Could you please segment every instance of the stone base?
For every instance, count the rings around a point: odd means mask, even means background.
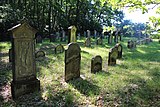
[[[12,81],[11,84],[11,89],[12,97],[13,99],[17,99],[19,96],[33,92],[41,90],[40,89],[40,81],[37,79],[34,80],[30,81],[32,80],[26,81],[28,80],[24,81],[20,81],[16,82]]]
[[[108,65],[111,66],[117,65],[116,64],[116,60],[114,59],[109,59],[108,61]]]

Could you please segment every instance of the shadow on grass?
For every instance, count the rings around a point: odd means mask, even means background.
[[[121,103],[123,106],[130,107],[145,107],[143,106],[150,107],[159,107],[160,105],[160,73],[159,69],[155,68],[148,72],[147,71],[147,75],[150,77],[147,79],[145,79],[140,76],[136,75],[130,75],[129,73],[125,75],[127,75],[131,77],[125,81],[128,83],[128,84],[124,87],[121,89],[116,91],[117,95],[118,95],[117,97],[121,99]]]
[[[145,62],[148,61],[154,61],[158,62],[156,61],[160,62],[160,57],[158,57],[160,54],[159,50],[158,52],[159,48],[159,45],[155,43],[151,43],[150,45],[139,47],[138,48],[133,50],[128,50],[130,49],[126,50],[129,52],[125,52],[124,57],[126,59],[131,59],[145,61]]]
[[[94,74],[96,75],[100,75],[105,77],[106,76],[110,76],[112,74],[110,72],[102,70],[103,71],[100,71]]]
[[[70,84],[81,93],[88,96],[97,95],[100,93],[100,88],[97,86],[93,84],[88,81],[81,78],[77,78],[79,79],[71,80],[68,82]]]

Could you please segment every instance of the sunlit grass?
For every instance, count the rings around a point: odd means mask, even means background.
[[[93,43],[91,47],[84,47],[83,42],[84,44],[84,38],[80,39],[82,40],[78,40],[78,44],[80,44],[81,48],[81,78],[73,80],[67,83],[64,80],[64,72],[65,68],[64,57],[64,53],[58,54],[54,54],[53,49],[52,48],[58,44],[58,42],[50,43],[49,40],[44,40],[42,44],[37,44],[36,47],[37,50],[45,46],[52,47],[44,50],[47,55],[43,58],[38,58],[36,61],[37,72],[37,76],[41,82],[41,91],[39,97],[41,97],[44,102],[45,106],[49,105],[54,106],[80,106],[92,105],[97,106],[97,101],[102,100],[104,106],[115,106],[116,103],[119,106],[157,106],[159,101],[158,99],[160,95],[160,51],[160,44],[156,41],[151,43],[147,45],[139,45],[134,49],[127,49],[127,41],[129,38],[125,39],[124,37],[124,42],[121,42],[123,49],[123,58],[118,60],[116,66],[108,66],[108,53],[110,48],[116,44],[108,45],[106,39],[103,40],[104,42],[103,46],[97,45]],[[101,55],[102,59],[103,57],[102,71],[95,74],[91,74],[91,58],[97,55]],[[7,52],[10,47],[10,43],[0,43],[3,52],[5,51]],[[63,42],[60,43],[67,49],[67,44]],[[9,77],[12,75],[9,71]],[[93,38],[91,42],[95,42]],[[100,97],[103,99],[97,99]],[[7,81],[10,82],[10,79]],[[8,76],[8,75],[4,74],[4,75]]]

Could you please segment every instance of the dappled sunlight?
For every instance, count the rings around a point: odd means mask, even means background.
[[[44,44],[38,44],[37,49],[41,49],[44,45],[46,47],[45,51],[46,55],[45,57],[41,57],[36,59],[36,67],[38,79],[40,79],[41,85],[41,91],[37,93],[34,93],[23,96],[24,97],[20,98],[25,100],[19,100],[19,105],[23,105],[25,103],[24,101],[28,102],[32,101],[34,105],[55,106],[76,106],[81,105],[83,106],[88,105],[92,105],[94,106],[98,104],[103,102],[103,105],[112,105],[115,103],[118,105],[124,105],[135,106],[139,105],[142,101],[144,105],[151,101],[157,102],[153,100],[155,99],[158,101],[159,92],[158,94],[160,82],[159,84],[160,62],[159,64],[160,58],[158,57],[159,53],[159,45],[154,43],[154,42],[150,44],[146,45],[139,46],[135,49],[130,50],[126,48],[126,43],[122,42],[123,52],[122,59],[117,59],[117,64],[114,66],[108,66],[108,54],[109,50],[114,44],[110,45],[100,46],[95,45],[92,47],[87,47],[81,46],[81,68],[80,70],[81,78],[72,80],[66,83],[64,80],[65,63],[64,62],[64,53],[57,54],[53,53],[52,46],[60,43],[50,44],[44,40]],[[97,55],[101,55],[102,59],[102,71],[94,74],[91,73],[91,58]],[[12,76],[11,68],[5,66],[1,68],[6,72],[0,72],[2,76],[3,73],[6,77],[0,79],[6,81],[5,83],[10,83]],[[8,61],[8,53],[4,54],[4,50],[1,54],[3,65],[11,64]],[[8,52],[9,47],[6,43],[3,48]],[[29,95],[30,99],[23,99]],[[64,47],[67,48],[67,44],[63,44]],[[7,101],[9,102],[12,100],[10,99]],[[84,40],[80,41],[83,42]]]

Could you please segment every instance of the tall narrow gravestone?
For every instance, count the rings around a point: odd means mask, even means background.
[[[70,34],[68,39],[68,43],[76,42],[76,34],[77,28],[74,26],[70,26],[68,29],[70,30]]]
[[[65,50],[65,81],[67,81],[74,78],[79,78],[80,76],[80,66],[81,56],[80,52],[81,52],[80,46],[76,43],[70,43],[69,45],[68,43],[68,48],[69,49]]]
[[[91,38],[90,37],[91,33],[90,34],[90,30],[87,30],[87,37]]]
[[[122,50],[123,48],[121,44],[119,43],[118,43],[114,46],[117,48],[118,52],[118,58],[117,56],[118,60],[120,58],[122,58]]]
[[[116,65],[116,60],[118,56],[118,52],[117,48],[113,47],[115,48],[111,48],[109,52],[108,63],[108,65]]]
[[[23,23],[17,25],[10,29],[8,30],[13,32],[12,45],[12,57],[13,59],[12,64],[13,80],[11,83],[11,91],[13,99],[15,99],[24,94],[40,90],[40,82],[36,77],[36,73],[35,56],[35,42],[34,37],[35,39],[35,34],[37,31],[30,26],[25,20]]]
[[[91,73],[94,73],[98,72],[102,70],[102,57],[98,55],[94,57],[93,57],[91,61]]]

